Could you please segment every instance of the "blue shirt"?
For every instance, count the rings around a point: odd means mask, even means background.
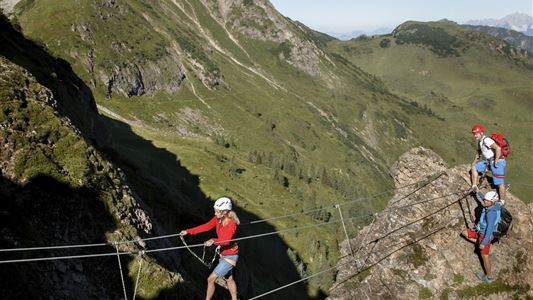
[[[497,202],[497,203],[489,208],[483,208],[478,225],[478,233],[483,234],[484,236],[481,242],[482,245],[486,245],[490,242],[493,233],[499,221],[501,212],[501,203]]]

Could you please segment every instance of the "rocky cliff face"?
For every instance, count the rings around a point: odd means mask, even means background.
[[[24,69],[0,56],[0,108],[0,185],[2,224],[1,248],[12,248],[31,246],[100,243],[115,240],[135,239],[155,233],[149,209],[129,187],[123,173],[106,160],[96,149],[85,142],[78,129],[74,127],[68,118],[60,115],[56,110],[59,104],[50,90],[41,85]],[[94,264],[86,260],[71,260],[3,265],[0,275],[5,283],[0,291],[1,298],[34,298],[51,297],[61,299],[116,298],[120,295],[118,271],[104,266],[116,263],[116,259],[104,258]],[[83,254],[94,253],[81,249],[70,251],[35,252],[31,253],[3,253],[2,259],[10,259]],[[178,282],[181,277],[158,266],[147,257],[149,268],[160,274],[167,274],[167,285]],[[123,251],[145,248],[146,244],[122,244],[119,249]],[[177,266],[179,257],[167,258],[167,263]],[[97,248],[101,252],[110,252],[114,248],[108,246]],[[26,284],[31,287],[21,288],[20,284]],[[159,241],[158,245],[169,245]]]
[[[134,57],[130,54],[143,50],[134,49],[146,47],[143,43],[152,43],[151,39],[133,41],[117,38],[116,33],[100,23],[108,21],[114,22],[133,17],[136,13],[134,8],[125,3],[118,1],[95,1],[88,6],[94,11],[95,18],[90,18],[71,25],[71,34],[85,47],[77,47],[69,50],[69,55],[74,59],[83,62],[85,69],[89,74],[93,89],[97,84],[104,86],[107,97],[111,97],[114,92],[127,97],[138,96],[145,94],[152,94],[156,91],[177,92],[180,88],[186,76],[186,71],[180,56],[182,50],[176,51],[169,42],[164,42],[156,32],[153,39],[158,46],[147,50],[141,57]],[[144,15],[146,19],[141,21],[143,26],[150,26],[150,16]],[[103,31],[105,39],[101,39]],[[141,14],[135,17],[142,18]]]
[[[310,40],[303,38],[304,30],[287,19],[277,12],[270,2],[265,0],[248,1],[238,0],[234,0],[210,1],[202,0],[202,3],[208,8],[209,12],[221,25],[250,38],[263,41],[271,41],[285,46],[286,50],[279,53],[280,58],[304,72],[312,76],[317,76],[321,74],[319,63],[321,58],[325,57],[325,53],[323,52]]]
[[[505,207],[514,215],[513,226],[508,236],[490,248],[496,282],[489,284],[482,284],[474,273],[482,270],[474,245],[459,236],[460,230],[471,224],[470,213],[479,205],[472,196],[462,197],[461,190],[468,187],[467,166],[460,166],[449,169],[440,157],[428,149],[415,148],[401,156],[391,171],[398,188],[418,182],[423,178],[429,179],[419,184],[400,189],[390,201],[386,209],[377,215],[374,222],[363,229],[357,237],[349,241],[355,254],[351,257],[347,241],[342,244],[342,253],[345,257],[338,262],[338,274],[329,299],[406,299],[434,298],[453,299],[481,296],[491,299],[509,299],[515,297],[531,297],[533,282],[533,258],[530,250],[533,245],[533,222],[531,217],[533,205],[527,205],[509,193]]]

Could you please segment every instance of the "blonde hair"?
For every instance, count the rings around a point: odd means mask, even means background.
[[[240,221],[237,215],[233,210],[229,210],[225,215],[230,219],[231,219],[237,223],[238,226],[240,223]]]

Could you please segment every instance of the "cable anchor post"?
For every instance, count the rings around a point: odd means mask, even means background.
[[[145,253],[145,250],[140,250],[138,253],[138,265],[139,263],[138,270],[134,291],[133,298],[131,299],[135,300],[137,292],[137,290],[139,282],[140,274],[142,265],[142,261],[143,261],[142,257]]]
[[[122,268],[119,251],[118,242],[116,241],[112,241],[112,245],[114,245],[116,249],[116,253],[118,262],[121,279],[123,288],[124,298],[126,300],[128,299],[127,296],[125,284]]]
[[[337,208],[342,224],[345,235],[349,248],[350,252],[352,256],[354,255],[353,248],[352,250],[351,244],[347,231],[344,220],[342,212],[340,206],[340,204],[337,204],[333,207]]]

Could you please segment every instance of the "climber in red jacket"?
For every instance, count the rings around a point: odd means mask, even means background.
[[[232,204],[230,199],[226,197],[221,197],[215,201],[214,208],[214,217],[206,223],[180,232],[182,236],[189,234],[193,235],[211,230],[216,227],[217,238],[212,238],[204,242],[205,247],[215,245],[220,247],[220,258],[218,264],[209,276],[207,280],[207,284],[206,300],[212,299],[215,289],[215,281],[217,277],[226,277],[227,285],[231,295],[232,300],[237,300],[237,287],[233,277],[232,270],[235,266],[238,260],[238,246],[236,242],[231,241],[235,235],[237,227],[240,222],[236,214],[232,209]]]

